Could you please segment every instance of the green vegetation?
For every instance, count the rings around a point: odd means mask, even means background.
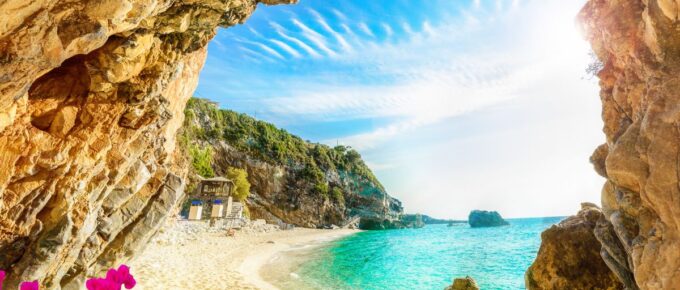
[[[227,178],[233,181],[235,186],[233,193],[236,200],[241,201],[245,200],[250,194],[250,189],[251,185],[247,179],[248,175],[246,171],[243,169],[231,167],[227,169]]]
[[[212,160],[213,162],[212,153],[212,149],[209,147],[201,149],[196,146],[192,145],[188,147],[188,151],[191,158],[192,165],[196,172],[200,175],[207,178],[214,177],[214,172],[212,168]]]
[[[344,195],[341,189],[337,187],[334,187],[332,191],[332,196],[335,201],[340,204],[345,204]]]
[[[361,177],[373,183],[382,190],[382,186],[363,161],[360,154],[350,147],[342,146],[331,147],[321,144],[308,142],[273,125],[233,111],[220,109],[212,103],[203,99],[191,98],[188,103],[185,113],[186,117],[183,134],[180,138],[180,144],[190,148],[193,141],[200,141],[213,142],[220,139],[226,141],[229,145],[250,155],[270,163],[300,168],[298,176],[314,184],[313,191],[327,198],[330,192],[323,172],[334,170]],[[205,161],[199,153],[199,158],[194,161],[194,168],[209,171],[203,166]]]

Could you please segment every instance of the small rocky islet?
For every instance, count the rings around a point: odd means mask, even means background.
[[[495,211],[474,210],[469,213],[468,220],[469,225],[473,228],[492,227],[496,227],[510,225],[506,220],[505,221],[499,213]]]

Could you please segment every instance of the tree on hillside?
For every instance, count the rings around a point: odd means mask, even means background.
[[[234,197],[239,201],[243,201],[249,196],[250,192],[250,184],[247,179],[248,175],[244,169],[229,167],[227,171],[227,178],[234,182],[235,187],[233,191]]]
[[[192,165],[197,174],[207,178],[214,177],[214,172],[212,168],[212,151],[210,147],[206,147],[205,149],[201,149],[196,146],[191,146],[189,149],[189,153],[191,157]]]

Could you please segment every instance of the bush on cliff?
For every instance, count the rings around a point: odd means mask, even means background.
[[[335,201],[339,204],[345,204],[344,195],[341,189],[337,187],[334,187],[332,191],[332,196]]]
[[[211,148],[207,148],[201,149],[196,146],[190,146],[188,150],[191,157],[192,166],[196,173],[202,176],[207,178],[214,177],[214,172],[212,166],[212,152]]]

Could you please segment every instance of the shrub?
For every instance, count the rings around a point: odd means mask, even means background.
[[[250,184],[247,179],[248,175],[244,169],[229,167],[227,171],[227,178],[233,181],[235,187],[233,190],[234,197],[239,201],[243,201],[249,196],[250,192]]]
[[[207,178],[214,177],[214,172],[212,166],[212,160],[213,162],[212,154],[212,150],[209,146],[204,149],[201,149],[196,146],[190,146],[189,151],[193,167],[197,174]]]
[[[318,194],[327,199],[328,197],[328,193],[329,189],[327,184],[325,183],[316,183],[313,189],[314,193]]]
[[[339,204],[345,204],[344,195],[341,189],[337,187],[334,187],[332,191],[332,196],[335,201]]]

